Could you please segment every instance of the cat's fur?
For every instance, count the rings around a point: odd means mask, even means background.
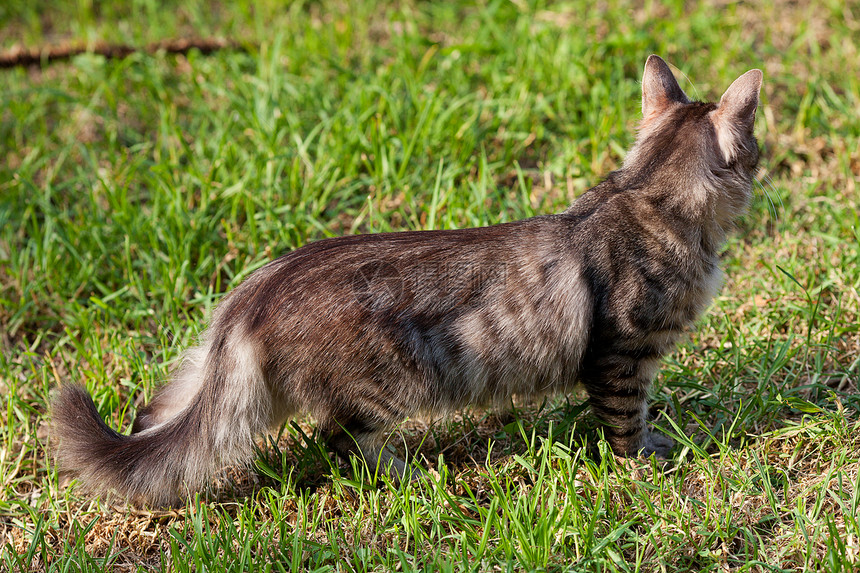
[[[222,300],[198,346],[188,351],[174,378],[139,413],[130,436],[120,435],[105,425],[84,388],[65,385],[52,405],[60,465],[100,491],[113,490],[138,503],[165,505],[205,485],[213,470],[249,458],[255,437],[299,413],[311,413],[332,448],[342,454],[361,453],[368,462],[402,473],[405,464],[379,445],[387,430],[411,415],[446,413],[466,406],[569,390],[580,381],[615,453],[667,455],[673,442],[646,429],[646,397],[661,358],[710,302],[719,284],[718,253],[727,229],[749,202],[758,154],[753,128],[762,72],[751,70],[732,83],[718,104],[690,102],[661,58],[652,55],[646,63],[642,85],[642,121],[638,136],[621,169],[584,194],[566,212],[482,228],[350,236],[313,242],[264,266]]]

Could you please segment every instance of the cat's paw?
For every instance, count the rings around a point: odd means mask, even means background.
[[[642,436],[638,454],[644,457],[649,457],[653,454],[658,458],[668,458],[674,444],[673,440],[661,434],[653,432],[647,431]]]

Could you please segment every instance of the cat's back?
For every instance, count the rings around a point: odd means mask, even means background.
[[[270,320],[274,312],[316,317],[334,321],[354,320],[356,315],[379,309],[379,296],[392,313],[402,306],[412,312],[422,312],[426,308],[442,313],[464,305],[473,305],[506,287],[535,289],[548,272],[573,254],[567,247],[568,223],[563,215],[544,215],[491,226],[448,230],[430,230],[350,235],[315,241],[282,256],[259,269],[225,299],[218,313],[225,315],[245,314],[252,329]]]

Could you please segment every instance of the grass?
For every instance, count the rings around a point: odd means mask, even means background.
[[[247,50],[176,56],[138,53],[120,61],[87,55],[41,68],[0,71],[0,387],[0,571],[349,571],[412,570],[457,571],[852,571],[860,567],[860,294],[860,80],[852,68],[860,42],[860,3],[684,3],[486,2],[184,2],[165,5],[145,0],[131,3],[7,2],[0,10],[0,47],[103,40],[143,45],[169,37],[221,35],[245,42]],[[400,487],[337,465],[319,444],[308,420],[298,420],[264,442],[252,466],[228,469],[209,492],[173,512],[147,511],[92,498],[58,475],[47,454],[47,402],[55,384],[85,382],[110,425],[123,428],[191,342],[219,297],[271,257],[323,237],[362,232],[486,225],[559,210],[621,162],[638,119],[638,78],[649,53],[659,53],[691,79],[681,84],[694,98],[716,99],[735,77],[756,66],[766,73],[757,130],[763,148],[761,189],[724,253],[727,282],[707,315],[663,367],[652,402],[657,425],[679,443],[668,465],[609,457],[592,418],[576,397],[516,407],[513,413],[475,411],[429,425],[411,421],[397,434],[397,446],[421,453],[428,476]]]

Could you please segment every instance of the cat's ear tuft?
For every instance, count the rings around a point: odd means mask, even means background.
[[[755,120],[755,115],[759,102],[759,95],[763,77],[762,70],[754,69],[747,72],[734,81],[722,96],[716,109],[711,113],[716,132],[719,145],[726,161],[730,163],[736,155],[739,147],[743,147],[746,141],[752,137]]]
[[[643,121],[646,122],[653,117],[663,112],[673,103],[686,103],[690,101],[679,85],[666,62],[656,55],[650,55],[646,62],[642,82],[642,103]]]

